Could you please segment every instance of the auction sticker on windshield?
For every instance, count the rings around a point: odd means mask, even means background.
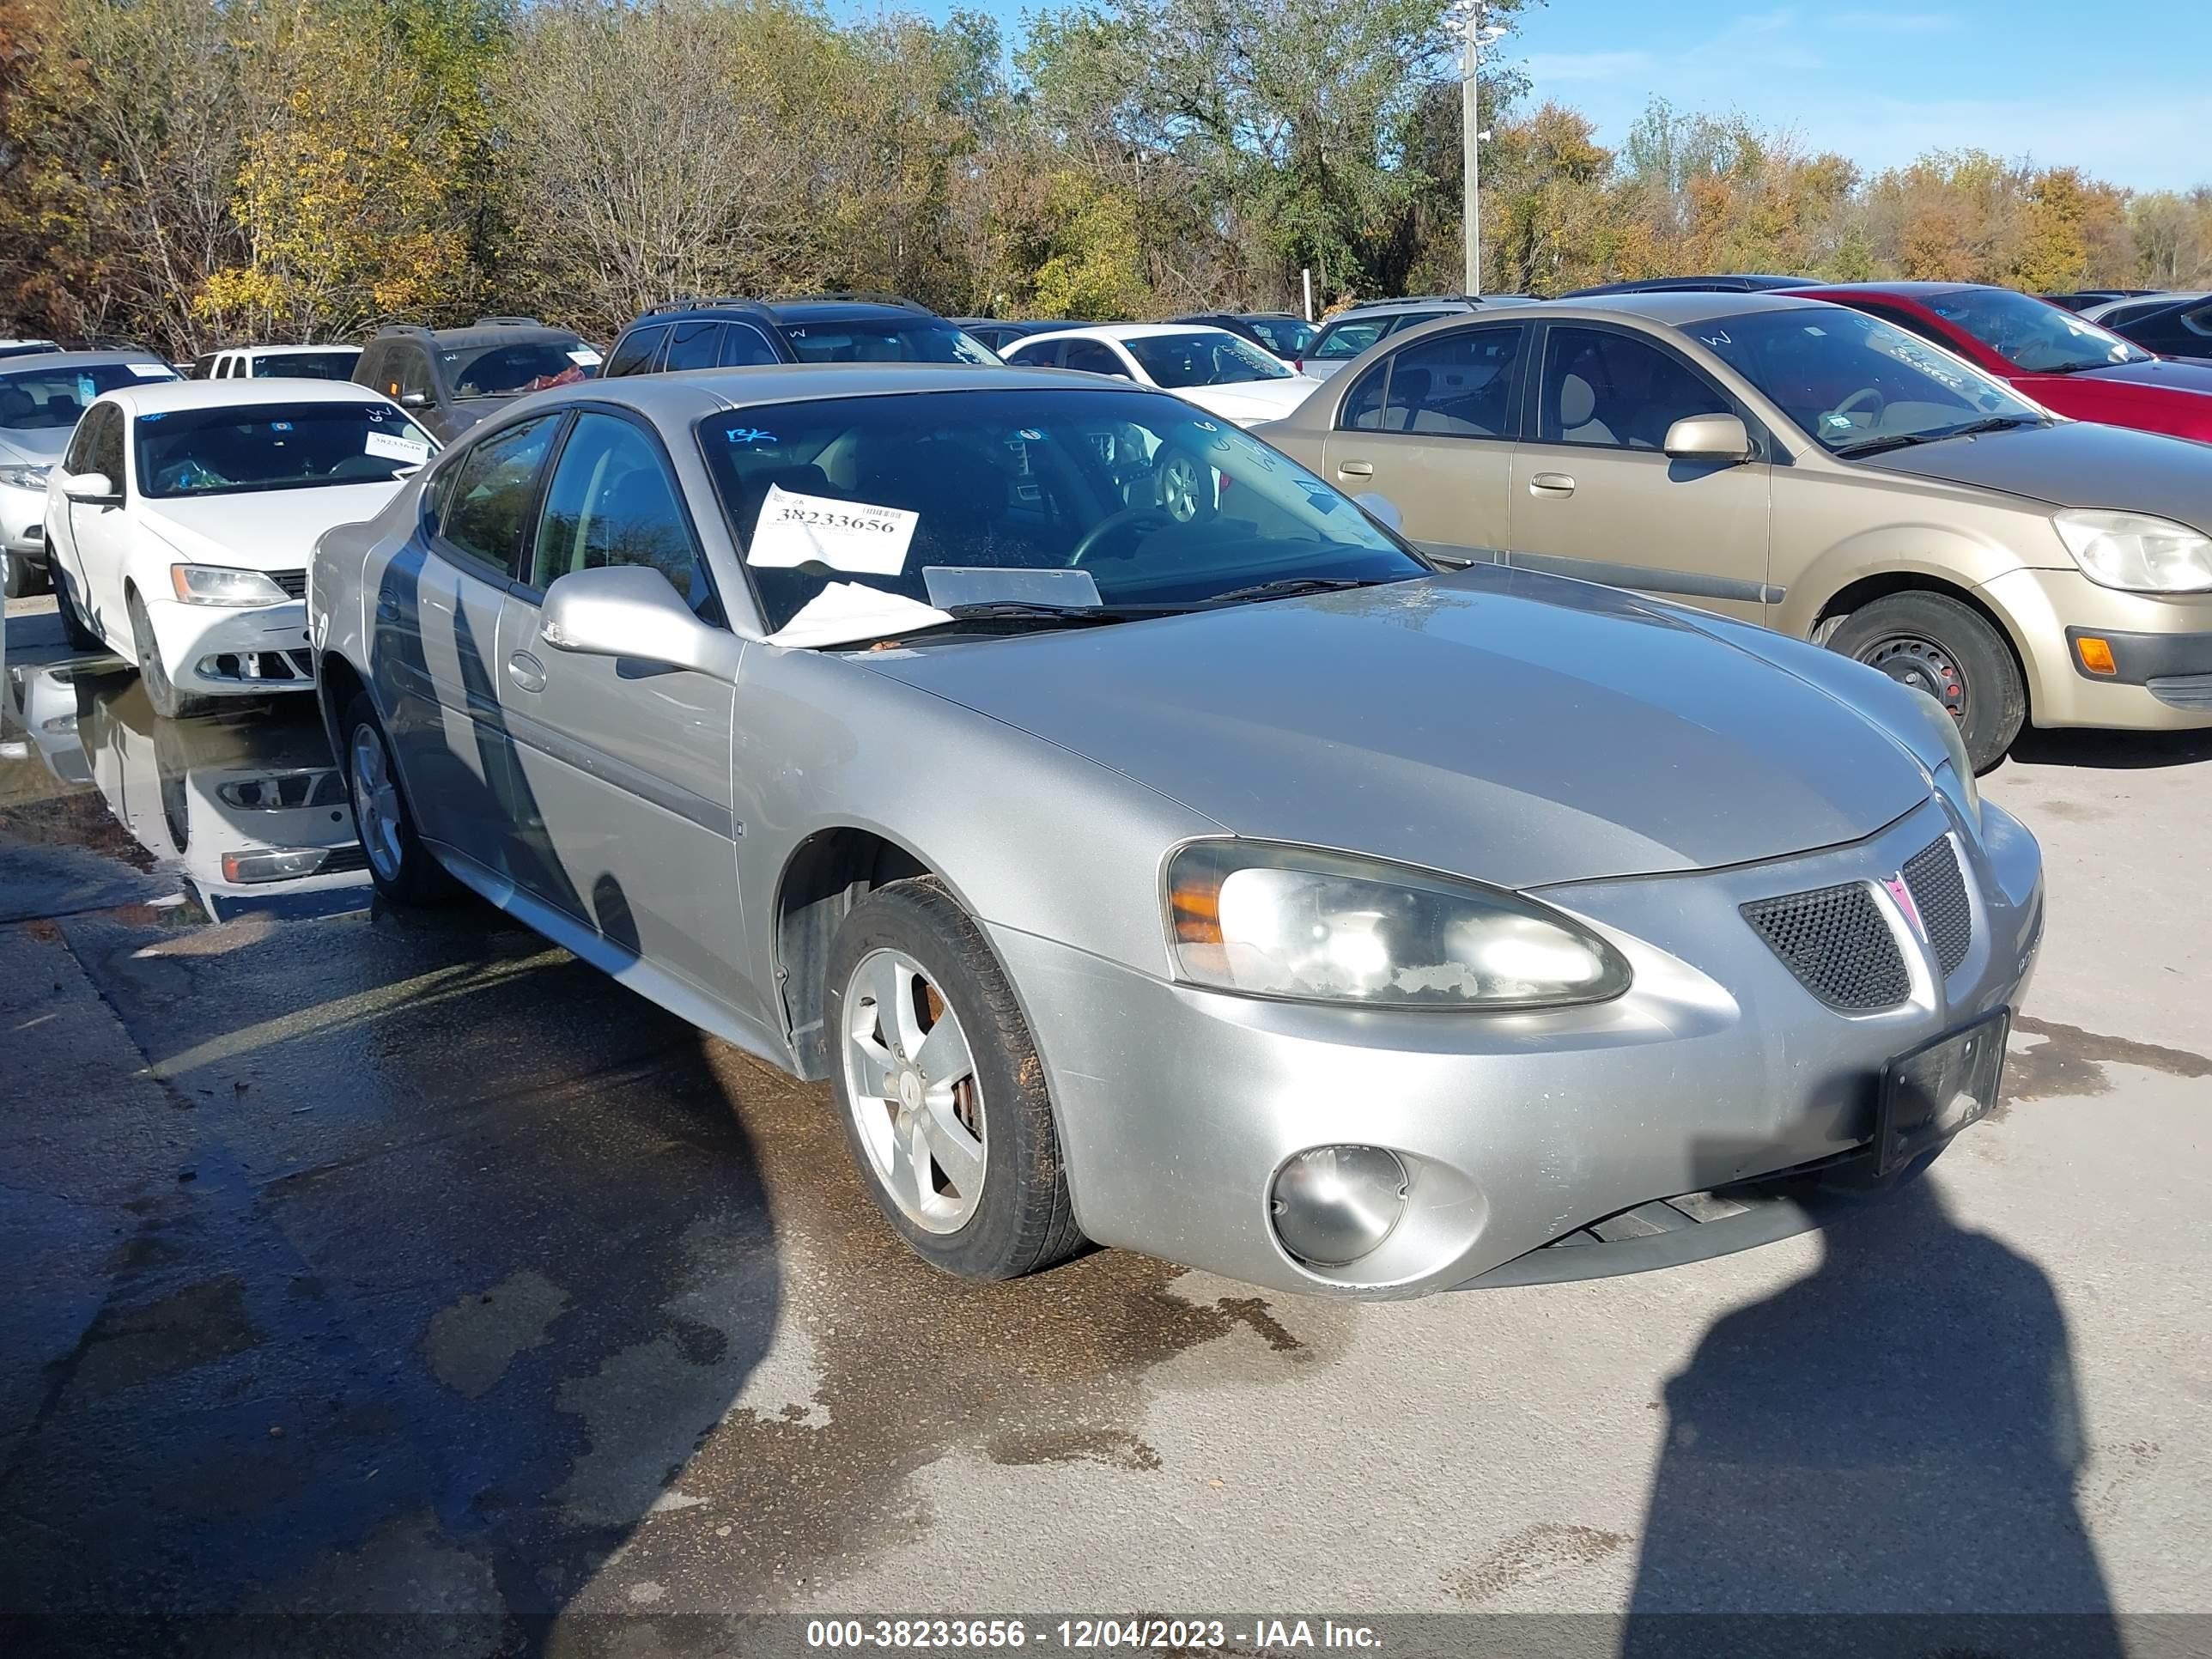
[[[368,454],[414,465],[420,465],[427,460],[429,453],[428,444],[421,441],[373,430],[365,434],[365,452]]]
[[[749,563],[759,568],[789,568],[817,562],[841,571],[884,575],[901,573],[920,518],[915,511],[790,492],[772,484],[763,503],[746,554]]]

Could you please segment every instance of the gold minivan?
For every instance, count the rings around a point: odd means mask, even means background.
[[[1813,638],[1931,694],[1952,711],[1978,769],[1996,765],[2023,725],[2163,730],[2212,726],[2212,445],[2058,417],[1941,349],[1859,313],[1820,301],[1759,295],[1666,292],[1441,319],[1386,338],[1259,435],[1346,490],[1443,562],[1504,562],[1642,591]]]

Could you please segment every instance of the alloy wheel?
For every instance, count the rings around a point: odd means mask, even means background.
[[[848,1101],[861,1141],[880,1185],[908,1219],[932,1233],[954,1233],[968,1223],[981,1200],[988,1164],[988,1139],[981,1085],[965,1030],[950,1002],[921,963],[900,951],[875,950],[856,965],[846,990],[842,1045]]]
[[[365,724],[356,728],[351,747],[350,766],[358,835],[375,874],[389,884],[399,880],[403,860],[400,836],[400,807],[396,787],[381,738]]]
[[[1188,523],[1199,515],[1201,507],[1201,465],[1193,457],[1178,453],[1167,457],[1156,476],[1159,504],[1177,523]]]

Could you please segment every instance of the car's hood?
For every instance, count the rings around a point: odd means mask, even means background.
[[[61,460],[72,434],[71,430],[60,428],[0,428],[0,464],[50,465]]]
[[[317,538],[334,526],[366,520],[378,513],[400,488],[399,480],[357,483],[318,488],[216,495],[193,498],[143,498],[137,506],[143,525],[190,561],[266,570],[301,568],[310,562]]]
[[[1892,452],[1858,463],[1879,470],[1987,488],[2056,506],[2116,508],[2167,517],[2212,534],[2212,472],[2202,445],[2176,437],[2087,422],[2062,422],[2049,427],[2022,428],[1950,440]]]
[[[1281,418],[1299,406],[1319,382],[1302,374],[1281,379],[1264,380],[1181,389],[1177,394],[1208,410],[1242,425]]]
[[[1927,798],[1928,775],[1900,741],[1843,698],[1705,631],[1686,615],[1613,590],[1492,566],[1456,575],[1160,620],[870,654],[853,659],[1118,769],[1241,834],[1354,850],[1518,886],[1735,864],[1852,841],[1880,829]]]
[[[2106,384],[2120,383],[2212,397],[2212,365],[2197,362],[2156,359],[2147,362],[2117,364],[2090,369],[2061,378]]]

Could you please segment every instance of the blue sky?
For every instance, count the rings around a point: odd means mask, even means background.
[[[1592,116],[1603,142],[1616,143],[1650,98],[1662,94],[1681,110],[1741,111],[1769,128],[1792,131],[1808,149],[1835,149],[1874,172],[1934,148],[1978,148],[2052,164],[2075,164],[2116,183],[2143,190],[2212,184],[2212,0],[2131,0],[2101,7],[2071,0],[1935,0],[1885,7],[1849,0],[1828,6],[1666,5],[1650,0],[1553,0],[1533,7],[1498,51],[1518,61],[1532,79],[1531,99],[1555,98]],[[1024,0],[968,0],[995,13],[1018,34]],[[878,0],[830,0],[843,15],[890,9]],[[906,0],[911,9],[942,17],[951,0]]]
[[[1533,98],[1553,97],[1592,116],[1604,140],[1614,143],[1655,94],[1683,109],[1739,110],[1771,127],[1792,131],[1808,149],[1838,150],[1874,172],[1932,148],[1978,148],[2051,164],[2070,164],[2135,189],[2182,188],[2212,181],[2212,4],[2201,0],[2151,0],[2105,8],[2048,0],[1934,0],[1926,5],[1740,7],[1657,6],[1646,0],[1553,0],[1532,10],[1498,50],[1516,58],[1531,78]]]

